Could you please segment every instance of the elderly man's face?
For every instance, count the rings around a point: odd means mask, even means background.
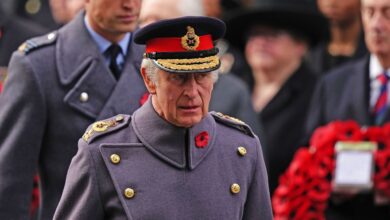
[[[134,31],[136,27],[138,22],[138,18],[141,5],[141,0],[87,0],[86,4],[86,8],[88,20],[95,31],[107,39],[111,41],[118,41],[122,39],[125,33]]]
[[[156,111],[162,118],[175,125],[181,127],[190,127],[201,121],[201,120],[208,112],[209,105],[214,81],[211,73],[169,73],[158,68],[158,75],[156,84],[149,80],[143,71],[141,71],[149,91],[152,95],[152,99],[153,105]]]
[[[362,0],[362,18],[364,26],[366,44],[371,53],[375,54],[380,57],[390,57],[390,0]]]

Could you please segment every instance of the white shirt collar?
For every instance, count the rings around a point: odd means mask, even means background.
[[[383,73],[383,69],[384,69],[380,63],[379,60],[376,55],[372,54],[371,53],[369,64],[369,72],[370,80],[374,80],[377,79],[378,76]],[[389,70],[386,70],[386,73],[389,74]]]

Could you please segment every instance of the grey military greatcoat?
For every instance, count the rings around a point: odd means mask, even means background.
[[[89,124],[97,120],[121,113],[130,114],[140,106],[140,99],[147,92],[139,72],[140,65],[144,48],[131,42],[129,48],[121,78],[117,82],[106,66],[96,44],[90,36],[83,22],[83,14],[80,14],[77,18],[59,30],[44,36],[27,41],[27,44],[14,54],[10,62],[8,79],[0,99],[0,219],[28,219],[33,183],[33,176],[39,171],[41,184],[42,202],[40,206],[40,219],[52,219],[56,207],[59,201],[65,181],[66,173],[72,157],[77,153],[77,141]]]
[[[227,220],[232,219],[272,219],[272,214],[265,166],[259,140],[245,124],[218,113],[210,113],[197,124],[188,129],[174,126],[158,116],[149,100],[146,104],[136,111],[132,117],[121,115],[92,125],[79,142],[79,149],[70,166],[63,194],[54,219],[95,219],[140,219],[144,220],[153,219],[166,220],[203,219]],[[207,146],[199,147],[196,140],[199,134],[208,133]]]

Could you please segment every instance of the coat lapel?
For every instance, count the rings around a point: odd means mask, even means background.
[[[139,100],[146,90],[141,77],[138,73],[140,64],[142,57],[143,47],[135,45],[131,42],[124,69],[120,80],[117,82],[104,62],[104,58],[99,51],[96,44],[89,34],[84,23],[84,13],[80,13],[77,18],[59,30],[56,48],[56,62],[58,69],[59,79],[61,84],[69,89],[63,101],[72,108],[89,117],[94,120],[109,117],[115,114],[122,113],[130,114],[140,106]],[[81,98],[82,94],[88,94],[88,100],[86,101]]]
[[[131,124],[137,137],[145,146],[152,153],[161,160],[179,169],[183,169],[187,167],[190,169],[195,169],[207,156],[211,152],[216,141],[217,132],[216,129],[216,122],[211,114],[207,114],[200,122],[189,128],[178,127],[166,121],[157,114],[153,108],[151,98],[139,109],[135,112],[132,118]],[[207,133],[207,140],[205,146],[197,146],[196,140],[199,138],[202,133]]]
[[[142,59],[142,55],[144,51],[144,46],[137,45],[132,41],[129,46],[128,53],[126,57],[126,63],[122,72],[122,74],[116,86],[112,92],[110,96],[106,102],[106,104],[100,112],[98,118],[106,118],[118,114],[131,114],[137,109],[141,106],[140,100],[147,91],[140,73],[140,67]]]
[[[341,102],[347,104],[352,106],[347,114],[353,116],[353,119],[357,121],[360,125],[367,125],[371,124],[371,118],[369,110],[369,80],[367,72],[368,70],[368,59],[365,60],[356,64],[354,68],[354,71],[350,73],[352,78],[349,82],[345,85],[346,87],[345,91],[349,91],[346,98],[344,97],[345,102]],[[346,106],[345,109],[349,109]]]

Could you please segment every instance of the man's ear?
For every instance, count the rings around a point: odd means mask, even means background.
[[[148,77],[146,73],[146,69],[145,68],[141,68],[141,74],[143,78],[145,85],[150,94],[155,94],[156,92],[156,86],[154,82]]]

